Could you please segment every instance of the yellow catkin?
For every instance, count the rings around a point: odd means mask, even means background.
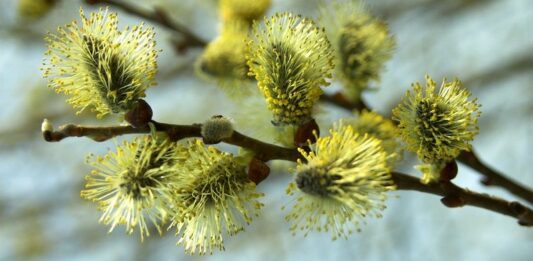
[[[369,12],[359,0],[338,0],[323,5],[320,9],[320,16],[319,21],[323,25],[335,51],[335,77],[341,81],[348,98],[354,101],[358,101],[363,90],[367,89],[371,83],[379,81],[380,75],[386,61],[390,59],[395,45],[395,41],[390,34],[387,25],[383,22],[372,16]]]
[[[249,25],[239,20],[232,20],[223,24],[221,35],[208,44],[199,59],[196,65],[198,74],[208,80],[214,79],[219,86],[231,96],[243,93],[250,93],[249,89],[253,87],[251,79],[248,75],[248,67],[246,63],[245,53],[246,43],[248,37]]]
[[[307,162],[299,161],[296,170],[296,179],[287,189],[288,194],[297,196],[286,219],[291,223],[291,230],[295,233],[300,230],[306,234],[312,230],[329,232],[334,240],[340,237],[346,238],[349,234],[360,230],[360,223],[365,216],[381,217],[381,211],[385,208],[386,192],[395,189],[387,162],[387,155],[379,140],[366,134],[362,135],[355,132],[351,126],[341,125],[330,131],[330,136],[320,137],[309,153],[301,149],[299,150]]]
[[[401,147],[399,141],[399,130],[395,124],[389,119],[385,118],[377,112],[364,110],[361,112],[356,114],[356,118],[347,118],[342,120],[343,124],[352,126],[355,132],[362,134],[367,134],[381,140],[383,148],[389,155],[388,162],[392,168],[401,158]]]
[[[17,8],[18,14],[21,19],[26,19],[33,20],[41,18],[45,16],[54,6],[58,0],[18,0],[18,4]]]
[[[243,230],[259,212],[263,205],[256,200],[264,195],[255,191],[255,184],[248,179],[245,165],[228,153],[221,152],[214,147],[207,147],[199,140],[189,142],[188,148],[187,159],[180,164],[181,181],[174,191],[174,198],[176,207],[174,217],[171,226],[176,228],[176,234],[179,238],[177,244],[183,246],[187,254],[212,254],[215,249],[224,250],[224,237],[234,235]]]
[[[156,83],[154,79],[157,72],[156,58],[158,53],[155,49],[154,33],[152,28],[144,28],[143,24],[119,31],[117,27],[118,18],[116,13],[108,13],[107,9],[101,9],[87,17],[80,8],[81,26],[75,21],[63,27],[59,27],[56,34],[49,33],[45,39],[48,45],[46,56],[42,70],[45,78],[49,79],[49,86],[58,92],[66,94],[71,97],[67,100],[79,113],[88,108],[97,113],[97,117],[100,118],[110,113],[118,113],[127,111],[133,107],[140,98],[145,96],[145,90]]]
[[[331,72],[333,68],[333,58],[331,46],[322,28],[317,27],[312,20],[287,13],[278,13],[266,20],[264,26],[256,23],[253,29],[254,38],[247,43],[247,61],[251,75],[255,76],[259,87],[267,102],[269,110],[273,113],[273,123],[278,125],[289,124],[297,125],[310,119],[313,106],[322,93],[321,87],[330,84],[325,80],[331,77]]]
[[[250,24],[255,20],[262,18],[262,17],[271,5],[271,0],[220,0],[219,5],[220,15],[224,23],[225,22],[231,20],[241,20],[245,21]]]
[[[457,157],[462,150],[470,150],[470,143],[479,131],[477,123],[480,114],[477,99],[469,100],[470,92],[463,88],[460,80],[454,80],[450,82],[443,81],[438,91],[436,84],[430,76],[426,74],[426,86],[422,87],[418,82],[414,83],[412,91],[408,91],[402,101],[393,111],[393,118],[398,121],[401,136],[410,151],[417,153],[418,157],[425,163],[443,166],[443,162],[447,162]],[[424,181],[435,180],[439,172],[433,167],[426,166],[422,168],[425,174]]]
[[[85,188],[81,192],[81,197],[96,202],[103,213],[99,221],[110,226],[110,232],[120,225],[124,225],[128,234],[133,233],[137,229],[140,233],[141,240],[150,235],[150,222],[161,233],[161,226],[169,219],[169,204],[171,200],[171,189],[179,180],[178,172],[174,167],[180,159],[178,151],[180,147],[174,143],[164,140],[145,136],[123,144],[117,147],[115,152],[110,151],[104,156],[89,156],[88,163],[94,168],[86,178]]]

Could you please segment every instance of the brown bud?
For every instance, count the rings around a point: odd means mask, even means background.
[[[519,220],[518,223],[520,226],[528,226],[528,227],[532,225],[527,222],[523,220]]]
[[[485,177],[481,179],[481,183],[484,185],[488,186],[492,185],[492,179],[488,177]]]
[[[314,131],[316,131],[316,135],[319,136],[320,132],[319,127],[315,120],[313,119],[312,119],[308,121],[299,126],[295,134],[294,139],[294,145],[298,147],[301,147],[307,145],[309,140],[311,144],[315,143],[316,141],[316,136],[314,135]]]
[[[339,104],[343,107],[347,108],[351,107],[351,103],[342,92],[336,92],[336,93],[332,95],[332,99],[337,103]]]
[[[457,176],[458,171],[458,167],[456,161],[454,160],[451,161],[445,164],[444,168],[441,170],[440,175],[440,181],[449,181],[453,179]]]
[[[510,202],[509,205],[510,209],[516,214],[518,215],[522,215],[527,211],[525,207],[521,204],[519,202],[513,201],[514,202]]]
[[[250,162],[248,168],[248,178],[256,184],[258,184],[261,182],[269,176],[270,169],[268,165],[262,161],[254,157]]]
[[[448,207],[451,208],[461,207],[465,205],[465,203],[464,199],[457,195],[450,195],[443,197],[441,200],[442,204],[443,204]]]
[[[533,225],[530,220],[531,220],[531,216],[530,218],[529,215],[532,215],[527,209],[525,206],[518,202],[514,201],[509,203],[509,207],[514,214],[515,214],[518,219],[518,224],[522,226],[533,226]]]
[[[151,120],[153,115],[152,109],[151,108],[147,102],[142,99],[140,99],[134,107],[129,111],[125,114],[125,119],[129,124],[135,128],[145,127]]]

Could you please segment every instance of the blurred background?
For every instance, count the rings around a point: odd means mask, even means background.
[[[47,87],[39,69],[45,52],[44,33],[79,18],[80,4],[88,13],[97,9],[79,0],[62,0],[42,17],[33,19],[18,12],[18,0],[0,0],[0,117],[0,241],[0,260],[214,260],[218,259],[241,260],[433,260],[533,260],[533,230],[518,226],[513,219],[477,208],[448,209],[441,205],[438,197],[414,192],[395,192],[381,220],[369,219],[361,232],[345,240],[331,241],[329,234],[291,235],[281,209],[287,199],[284,193],[291,176],[279,171],[257,187],[266,194],[264,214],[253,222],[245,232],[226,240],[226,251],[203,257],[186,257],[182,248],[175,246],[176,239],[171,232],[161,237],[153,236],[142,244],[137,236],[126,236],[121,228],[108,235],[106,226],[97,223],[100,214],[92,203],[80,199],[79,194],[89,169],[83,160],[88,153],[103,154],[117,141],[98,143],[86,138],[70,138],[57,143],[45,143],[40,134],[40,123],[45,116],[58,126],[65,123],[102,124],[89,114],[75,115],[62,96]],[[533,187],[533,55],[533,0],[374,0],[367,3],[373,12],[388,22],[397,42],[397,50],[382,76],[379,91],[365,93],[366,101],[379,112],[389,114],[413,81],[423,81],[424,74],[429,73],[438,82],[444,77],[461,79],[482,105],[481,130],[474,143],[479,156],[493,167],[529,187]],[[244,106],[230,99],[212,83],[196,77],[192,65],[201,53],[202,49],[190,49],[183,53],[176,52],[170,40],[180,36],[154,24],[157,32],[158,48],[162,49],[159,58],[158,86],[148,90],[147,100],[153,107],[156,120],[184,124],[201,122],[216,113],[238,118],[235,112]],[[129,2],[144,8],[163,7],[171,16],[206,41],[215,38],[220,27],[215,0],[172,0],[138,1]],[[269,14],[279,11],[290,11],[312,17],[317,15],[317,1],[301,0],[274,0]],[[480,176],[466,167],[461,165],[456,183],[466,187],[511,199],[516,199],[501,189],[484,187],[479,184]],[[119,13],[120,26],[138,24],[141,19],[110,7]],[[346,112],[323,106],[329,120],[347,116]],[[413,157],[406,155],[405,172],[418,175],[412,167]],[[246,129],[246,122],[237,122],[244,132],[254,137],[254,129]],[[331,91],[339,88],[334,83]]]

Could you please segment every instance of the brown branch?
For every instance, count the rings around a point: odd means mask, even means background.
[[[469,152],[463,151],[456,160],[472,168],[485,177],[482,184],[500,187],[532,204],[533,204],[533,191],[530,189],[506,177],[501,173],[494,170],[480,160],[474,152]],[[349,110],[357,110],[368,109],[364,102],[356,103],[350,101],[345,98],[339,93],[332,96],[322,95],[322,100],[336,105],[339,107]]]
[[[422,184],[419,179],[405,174],[395,172],[393,175],[393,179],[399,190],[413,190],[436,195],[443,196],[441,202],[448,207],[452,208],[467,205],[473,206],[486,209],[492,211],[505,215],[516,218],[519,224],[525,226],[533,226],[533,211],[529,208],[515,201],[511,202],[486,194],[477,193],[457,186],[450,182],[442,182],[438,183]]]
[[[351,111],[355,110],[360,111],[365,110],[363,109],[369,110],[369,108],[363,100],[359,100],[359,102],[353,102],[347,99],[341,92],[338,92],[332,95],[325,94],[321,95],[320,99],[325,102],[333,104],[337,106]]]
[[[264,161],[274,160],[278,159],[280,160],[295,161],[302,156],[296,149],[291,149],[270,144],[266,143],[244,135],[236,131],[235,130],[230,138],[223,140],[224,142],[245,148],[252,150],[256,153],[255,157]]]
[[[464,164],[475,170],[479,173],[484,176],[482,183],[488,186],[495,186],[500,187],[517,196],[525,200],[531,204],[533,204],[533,191],[525,187],[506,177],[502,174],[483,163],[476,154],[472,150],[471,152],[463,151],[457,159]]]
[[[168,29],[178,33],[184,38],[180,41],[175,41],[174,44],[179,52],[183,52],[190,47],[204,47],[207,43],[184,26],[171,19],[165,11],[156,7],[153,11],[145,10],[129,3],[117,0],[85,0],[86,3],[92,5],[99,4],[113,6],[126,12],[159,24]]]
[[[42,134],[44,139],[49,142],[58,142],[69,137],[87,137],[99,142],[107,140],[117,136],[128,134],[141,134],[150,133],[150,127],[146,126],[135,128],[131,126],[87,126],[71,124],[62,125],[56,131],[49,121],[45,119],[42,125]],[[245,148],[256,152],[256,158],[265,161],[278,159],[291,161],[295,161],[300,157],[300,153],[295,149],[286,148],[266,143],[247,136],[236,131],[234,131],[231,137],[223,140],[223,142]],[[151,121],[156,131],[163,132],[167,134],[171,140],[175,141],[192,137],[202,137],[201,132],[201,124],[185,125],[180,125],[161,123],[155,121]]]
[[[533,225],[533,211],[517,202],[509,202],[502,199],[485,194],[476,193],[459,187],[449,182],[445,182],[430,184],[421,184],[418,178],[399,173],[392,173],[393,179],[399,190],[411,190],[443,196],[442,202],[449,207],[457,207],[465,205],[475,206],[516,218],[521,225],[529,226]],[[68,137],[89,137],[97,141],[103,141],[119,135],[149,133],[150,129],[148,126],[137,128],[129,126],[116,126],[98,127],[69,124],[61,126],[55,131],[50,122],[44,119],[42,127],[42,133],[45,140],[51,142],[57,142]],[[236,131],[230,137],[222,141],[254,151],[257,158],[263,161],[273,160],[277,159],[291,161],[295,161],[298,159],[304,160],[296,149],[286,148],[266,143],[247,136]],[[170,139],[175,140],[191,137],[201,137],[201,124],[185,125],[179,125],[160,123],[152,121],[155,130],[167,133]]]
[[[101,126],[85,126],[72,124],[68,124],[60,126],[57,130],[53,130],[53,127],[49,123],[46,118],[43,122],[42,133],[44,140],[50,142],[57,142],[69,137],[87,137],[99,142],[107,140],[116,136],[128,134],[149,133],[150,131],[149,127],[143,128],[135,128],[131,126],[109,126],[105,127]]]

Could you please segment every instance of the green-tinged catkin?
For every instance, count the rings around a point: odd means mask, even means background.
[[[250,24],[255,20],[261,19],[270,6],[272,0],[220,0],[219,5],[220,15],[223,21],[224,22],[232,20],[241,20],[245,21]]]
[[[421,86],[418,82],[413,84],[413,90],[408,91],[402,101],[393,111],[393,118],[399,122],[400,135],[410,151],[415,152],[424,163],[436,165],[433,167],[420,166],[424,173],[424,181],[437,180],[439,171],[435,166],[440,166],[458,156],[460,152],[471,148],[470,143],[479,131],[477,123],[480,114],[477,99],[469,100],[470,92],[462,87],[461,82],[457,79],[450,82],[443,81],[441,86],[437,89],[436,83],[426,74],[426,87]]]
[[[256,78],[258,85],[266,100],[269,108],[273,115],[273,123],[277,125],[283,125],[287,124],[298,125],[311,119],[312,108],[322,93],[321,87],[330,84],[325,80],[330,78],[333,67],[333,56],[331,46],[322,28],[318,27],[312,20],[287,13],[278,13],[264,21],[264,25],[255,22],[253,29],[253,37],[247,44],[247,62],[250,69],[250,74]]]
[[[243,230],[259,212],[263,204],[256,200],[264,195],[255,191],[255,183],[249,180],[245,166],[231,154],[222,152],[211,146],[207,147],[200,140],[190,141],[187,147],[186,160],[180,163],[181,173],[181,181],[174,191],[173,197],[176,206],[171,226],[176,228],[176,234],[179,238],[177,244],[183,246],[187,254],[212,254],[215,249],[224,250],[224,236],[232,236]]]
[[[370,86],[371,82],[377,82],[380,78],[380,74],[384,67],[385,62],[391,58],[395,43],[394,38],[390,35],[388,27],[384,22],[376,18],[367,10],[362,2],[358,0],[337,0],[321,6],[319,20],[322,26],[325,26],[327,35],[335,51],[335,77],[341,81],[348,98],[353,101],[359,101],[361,97],[361,93]]]
[[[156,58],[158,52],[155,48],[154,33],[152,28],[144,28],[143,24],[119,31],[117,27],[118,18],[116,13],[109,13],[105,8],[87,17],[80,8],[81,20],[81,26],[75,21],[63,27],[58,28],[57,34],[49,33],[45,39],[48,45],[46,56],[42,70],[45,78],[49,79],[49,86],[58,92],[66,94],[70,97],[67,101],[80,113],[88,108],[97,113],[97,117],[100,118],[110,113],[123,113],[132,108],[140,98],[144,97],[146,89],[155,84],[155,76],[157,72]]]

